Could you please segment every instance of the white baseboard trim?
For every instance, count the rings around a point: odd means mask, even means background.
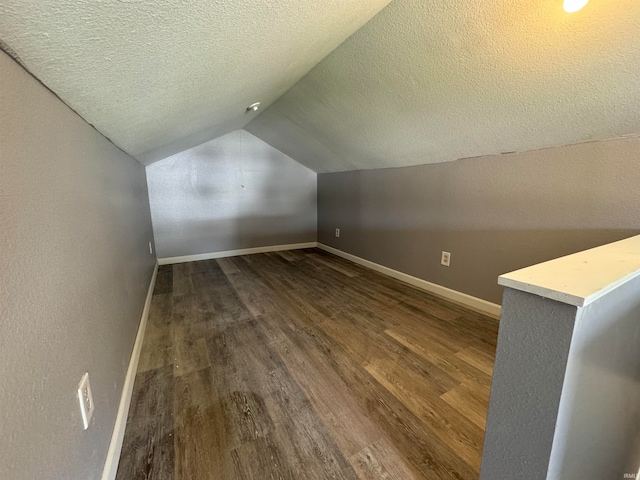
[[[468,307],[496,317],[500,317],[501,306],[473,296],[436,284],[427,281],[404,273],[345,252],[318,242],[318,248],[351,261],[355,263],[389,276],[431,293]]]
[[[197,261],[221,258],[252,254],[272,252],[298,249],[313,248],[317,246],[317,242],[309,242],[303,243],[259,247],[235,250],[222,251],[209,253],[173,257],[167,257],[158,259],[159,265],[164,265],[180,263]]]
[[[142,315],[131,356],[129,365],[124,384],[115,424],[101,480],[115,480],[123,442],[128,414],[139,360],[146,326],[158,270],[158,263],[156,263],[150,283]]]

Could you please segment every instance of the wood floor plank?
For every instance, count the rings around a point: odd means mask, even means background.
[[[195,338],[188,332],[187,327],[177,324],[173,326],[173,344],[174,366],[174,376],[180,376],[195,371],[210,367],[208,351],[205,337]]]
[[[221,258],[217,259],[217,263],[222,269],[226,275],[228,275],[236,273],[240,273],[240,271],[232,258]]]
[[[155,295],[160,294],[169,294],[173,293],[173,269],[171,265],[164,265],[158,267],[158,273],[157,271],[156,281],[153,294]]]
[[[458,411],[484,431],[486,427],[486,418],[489,400],[489,389],[481,385],[464,383],[448,391],[441,396],[442,399]]]
[[[186,409],[180,418],[176,420],[175,431],[175,477],[166,476],[165,479],[197,479],[220,478],[233,478],[234,472],[232,460],[228,454],[226,431],[222,428],[224,420],[222,410],[219,405],[212,405],[197,412],[192,408]]]
[[[367,371],[410,410],[428,426],[430,430],[456,454],[478,473],[480,468],[481,452],[484,432],[471,423],[458,411],[435,395],[433,389],[425,382],[421,381],[421,377],[401,368],[392,360],[374,362],[366,367]]]
[[[223,478],[233,472],[233,464],[226,452],[238,445],[232,443],[232,438],[225,427],[227,420],[227,413],[219,397],[211,367],[189,373],[176,378],[174,392],[175,478],[183,479],[210,478],[212,472],[217,472]]]
[[[329,368],[315,349],[303,349],[296,344],[295,333],[288,335],[284,334],[279,340],[275,341],[273,345],[298,383],[302,388],[314,407],[337,441],[342,449],[349,454],[354,454],[365,448],[368,444],[382,436],[382,432],[375,425],[364,413],[339,376]]]
[[[445,479],[476,478],[478,473],[465,462],[452,450],[435,436],[413,412],[409,409],[389,390],[362,367],[354,362],[340,349],[335,348],[333,342],[319,335],[314,335],[313,339],[324,352],[329,362],[356,396],[360,404],[381,428],[408,460],[411,465],[418,470],[423,478]]]
[[[492,375],[494,362],[490,356],[490,355],[473,347],[469,347],[457,352],[456,355],[459,358],[490,376]]]
[[[283,452],[280,445],[276,439],[269,437],[264,437],[250,443],[246,443],[239,446],[230,453],[234,468],[234,473],[236,478],[245,480],[295,480],[297,478],[295,471],[289,463],[285,452]]]
[[[423,312],[418,310],[407,309],[404,305],[400,304],[384,312],[388,316],[396,319],[396,325],[390,328],[399,332],[423,336],[429,339],[430,344],[442,345],[453,353],[473,345],[473,339],[455,330],[455,326],[427,312]]]
[[[172,367],[169,366],[137,374],[134,386],[121,455],[116,477],[117,480],[146,480],[150,479],[161,480],[174,478],[173,399],[173,380]]]
[[[138,372],[142,372],[152,370],[173,364],[172,311],[173,313],[173,298],[171,294],[154,294],[145,331],[138,367]]]
[[[422,332],[408,331],[404,330],[401,332],[393,330],[388,330],[384,332],[392,338],[429,362],[437,366],[459,382],[468,382],[481,385],[490,385],[491,380],[491,376],[471,365],[455,355],[456,352],[449,349]]]
[[[345,266],[339,262],[335,261],[331,258],[325,258],[321,256],[312,255],[308,257],[314,261],[330,268],[350,278],[356,277],[360,274],[349,266]]]
[[[190,275],[190,263],[182,263],[178,264],[172,265],[173,273],[173,277],[172,290],[174,295],[182,295],[189,294],[194,292],[193,280]]]
[[[406,458],[408,463],[419,472],[419,478],[450,479],[477,478],[477,471],[464,462],[457,454],[441,441],[390,391],[378,382],[329,337],[324,332],[308,322],[304,315],[295,315],[290,318],[301,326],[297,330],[304,350],[316,348],[323,352],[325,359],[342,379],[357,399],[359,404],[394,443]]]
[[[286,454],[288,469],[296,475],[308,478],[356,478],[349,464],[299,386],[291,376],[277,353],[269,345],[256,320],[250,324],[243,324],[234,329],[229,329],[217,335],[210,345],[212,364],[216,365],[214,376],[224,398],[229,404],[227,416],[231,425],[228,429],[231,435],[237,435],[239,445],[262,438],[276,439],[278,448]],[[241,447],[238,451],[252,451],[247,447]],[[256,438],[249,437],[252,430]]]
[[[275,345],[283,359],[328,428],[342,450],[353,455],[348,458],[360,478],[371,478],[377,472],[383,472],[386,476],[380,478],[415,478],[403,458],[394,451],[383,430],[372,421],[339,376],[328,365],[324,360],[322,353],[305,342],[297,345],[297,339],[306,333],[302,330],[297,333],[289,327],[290,323],[281,321],[279,324],[282,335]]]
[[[232,480],[243,479],[384,479],[477,480],[497,333],[497,321],[320,250],[306,249],[160,266],[139,363],[117,479],[195,480],[216,478]]]
[[[302,256],[295,255],[295,251],[279,251],[281,252],[276,252],[276,256],[277,255],[289,262],[296,261],[302,258]]]
[[[403,462],[398,461],[399,455],[385,439],[380,439],[360,451],[352,457],[352,461],[360,478],[364,480],[411,480],[417,478],[413,471]]]

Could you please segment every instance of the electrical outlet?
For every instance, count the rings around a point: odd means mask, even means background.
[[[336,237],[340,237],[340,230],[341,229],[337,228],[335,230],[335,235]]]
[[[150,254],[153,254],[153,249],[152,244],[153,243],[149,242],[149,250]]]
[[[451,254],[451,253],[443,251],[442,250],[441,259],[441,265],[449,267],[450,266]]]
[[[85,430],[88,429],[90,421],[94,412],[95,408],[90,385],[88,371],[83,376],[79,385],[77,392],[84,428]]]

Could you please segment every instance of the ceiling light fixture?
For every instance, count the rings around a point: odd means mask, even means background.
[[[564,7],[565,12],[569,13],[573,13],[578,11],[585,7],[589,0],[564,0],[563,9]]]
[[[259,109],[260,105],[260,102],[256,102],[247,107],[246,111],[251,111],[255,112]]]

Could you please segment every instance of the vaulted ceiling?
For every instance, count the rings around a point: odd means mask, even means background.
[[[112,141],[145,164],[243,127],[289,156],[319,172],[422,164],[511,151],[530,150],[640,133],[640,3],[636,0],[591,0],[583,10],[569,15],[562,10],[562,0],[395,0],[383,9],[388,0],[263,0],[220,0],[207,2],[142,0],[83,2],[67,0],[4,0],[0,5],[0,36],[3,46],[53,91]],[[267,107],[254,114],[244,109],[257,100]]]
[[[640,133],[640,0],[591,0],[583,10],[569,15],[562,9],[562,0],[438,0],[396,0],[347,40],[267,110],[247,126],[247,130],[288,155],[319,172],[424,164],[504,152],[523,151]]]
[[[128,153],[143,163],[151,162],[241,128],[257,114],[245,111],[247,106],[257,101],[267,106],[279,97],[323,58],[387,4],[389,0],[309,0],[96,0],[3,0],[0,4],[0,38],[5,49],[86,120]]]

